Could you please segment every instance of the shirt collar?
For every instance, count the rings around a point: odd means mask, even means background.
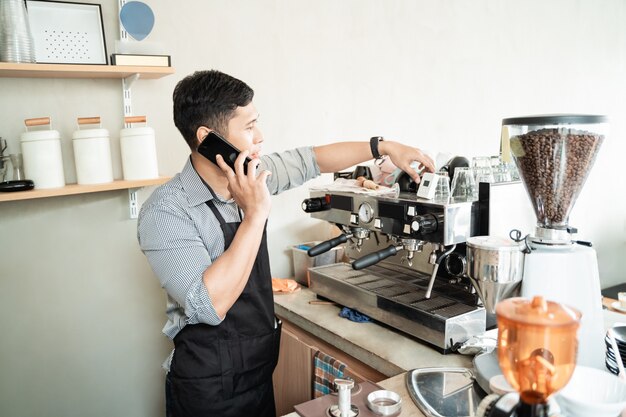
[[[180,177],[181,183],[183,188],[187,194],[190,207],[197,206],[213,199],[214,197],[208,188],[204,183],[197,172],[194,168],[191,161],[191,157],[190,157],[181,172]]]

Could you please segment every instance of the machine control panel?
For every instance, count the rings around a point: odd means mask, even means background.
[[[471,202],[463,203],[437,203],[418,197],[413,193],[404,193],[397,198],[346,192],[325,191],[311,192],[311,197],[303,202],[303,209],[316,218],[339,225],[352,228],[356,227],[395,236],[402,239],[416,239],[439,244],[448,245],[465,242],[467,238],[475,234],[477,221],[475,204]]]
[[[445,220],[445,216],[443,210],[436,208],[424,206],[423,207],[405,202],[379,202],[378,206],[379,210],[379,216],[383,219],[381,230],[386,233],[408,237],[422,239],[431,241],[433,237],[428,235],[436,233],[439,229],[443,229],[443,224]]]

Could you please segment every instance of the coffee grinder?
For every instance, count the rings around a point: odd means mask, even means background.
[[[516,391],[500,396],[496,394],[489,395],[482,400],[475,414],[479,417],[547,417],[555,413],[554,403],[550,397],[566,385],[570,379],[576,366],[577,339],[576,334],[580,320],[580,312],[561,304],[546,300],[539,295],[530,300],[523,298],[509,298],[497,304],[496,311],[498,326],[498,361],[507,381]]]
[[[534,233],[525,238],[526,251],[520,296],[530,298],[540,295],[548,299],[574,307],[583,314],[579,332],[580,348],[578,354],[578,364],[603,369],[603,321],[601,293],[596,253],[589,242],[582,242],[575,239],[576,229],[568,224],[569,215],[592,167],[608,129],[607,119],[603,116],[561,114],[511,118],[502,120],[503,131],[508,130],[510,149],[536,214],[537,224]],[[507,141],[503,140],[504,147]]]

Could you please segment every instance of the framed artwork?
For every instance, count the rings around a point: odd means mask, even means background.
[[[82,64],[88,64],[107,65],[106,45],[100,4],[76,3],[42,0],[26,0],[27,9],[30,27],[34,42],[36,63]]]

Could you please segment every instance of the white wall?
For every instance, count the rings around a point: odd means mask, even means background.
[[[188,149],[172,123],[171,93],[177,81],[195,70],[216,68],[247,81],[255,90],[267,152],[299,146],[344,140],[364,140],[376,134],[429,149],[468,156],[494,154],[498,151],[501,118],[519,115],[568,112],[608,114],[613,132],[605,144],[570,219],[597,248],[603,287],[625,281],[619,262],[626,252],[626,215],[621,164],[625,153],[626,113],[626,4],[620,0],[487,1],[343,0],[173,1],[147,0],[158,20],[147,41],[162,43],[164,53],[170,53],[177,74],[158,80],[139,81],[132,87],[135,114],[146,114],[157,131],[160,173],[173,176],[185,162]],[[162,414],[162,374],[159,367],[171,346],[159,332],[164,322],[164,296],[135,242],[135,221],[127,219],[124,192],[89,195],[0,204],[0,335],[0,413],[4,416],[152,416]],[[76,116],[102,115],[105,127],[111,129],[115,176],[121,177],[118,132],[122,125],[120,81],[110,80],[70,80],[0,79],[0,135],[10,141],[10,152],[16,152],[23,119],[50,114],[64,137],[65,170],[68,182],[75,180],[70,138]],[[299,203],[308,194],[304,187],[274,198],[269,228],[273,275],[283,278],[292,274],[289,245],[321,237],[325,230],[299,210]],[[117,35],[116,0],[102,0],[109,53]]]

